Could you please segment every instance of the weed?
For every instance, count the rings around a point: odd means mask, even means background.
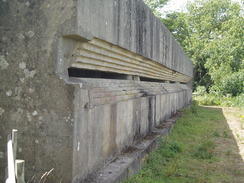
[[[213,134],[213,136],[218,137],[220,137],[220,135],[218,131],[214,131]]]
[[[178,161],[182,155],[183,154],[179,154],[175,159],[172,166],[169,167],[166,172],[166,177],[169,177],[173,175],[176,170],[178,163]]]
[[[223,133],[223,137],[226,138],[230,137],[229,136],[228,132],[225,130]]]
[[[170,144],[169,145],[169,149],[173,152],[175,153],[182,152],[182,145],[175,141],[174,141]]]
[[[233,149],[229,149],[231,148],[227,149],[226,153],[224,153],[228,156],[232,154],[231,153],[233,152]]]
[[[200,159],[212,159],[214,155],[214,150],[216,146],[214,142],[210,141],[208,141],[203,143],[198,147],[197,148],[197,149],[194,154],[194,156]]]

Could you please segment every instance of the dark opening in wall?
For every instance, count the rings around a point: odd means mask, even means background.
[[[68,71],[69,77],[73,77],[86,78],[95,78],[112,79],[122,79],[126,80],[127,79],[127,75],[123,74],[121,74],[110,72],[98,71],[85,69],[69,68],[68,67]]]
[[[164,80],[156,79],[150,78],[140,77],[140,81],[153,82],[161,82],[161,83],[166,81]]]
[[[122,74],[111,72],[99,71],[86,69],[72,68],[68,68],[68,71],[69,77],[86,78],[95,78],[108,79],[112,79],[129,80],[134,80],[148,82],[152,82],[165,83],[166,81],[167,80],[162,80],[158,79],[150,78],[136,76],[132,76],[124,74]],[[177,83],[174,81],[167,81],[171,83]]]

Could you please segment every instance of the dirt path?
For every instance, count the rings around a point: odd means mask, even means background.
[[[244,110],[239,109],[235,108],[230,108],[224,107],[222,108],[223,112],[223,113],[226,119],[230,129],[231,130],[233,135],[235,139],[239,149],[239,153],[243,160],[244,162],[244,128],[242,124],[241,125],[241,120],[243,120],[241,116],[244,116]]]

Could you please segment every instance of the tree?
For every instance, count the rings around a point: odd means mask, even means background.
[[[162,13],[160,11],[161,8],[167,4],[169,0],[143,0],[146,5],[153,11],[154,15],[158,17],[159,19],[162,15]]]
[[[244,92],[244,85],[243,80],[237,81],[243,77],[244,61],[244,54],[243,50],[244,46],[244,25],[243,10],[239,4],[230,0],[196,0],[192,2],[187,3],[187,13],[174,12],[166,16],[162,21],[169,29],[193,61],[194,65],[194,76],[196,85],[203,85],[212,90],[218,90],[222,94],[231,93],[234,95]]]

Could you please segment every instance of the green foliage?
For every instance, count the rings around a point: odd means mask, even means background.
[[[160,18],[162,16],[162,12],[161,14],[160,9],[165,5],[166,5],[169,0],[143,0],[146,5],[152,10],[155,15],[156,16]]]
[[[223,78],[222,82],[218,83],[218,85],[221,91],[223,91],[223,95],[225,95],[229,93],[233,94],[233,96],[236,96],[242,93],[244,93],[244,69],[238,72],[234,72],[234,73]]]
[[[216,94],[210,93],[211,94],[207,94],[194,96],[194,98],[198,103],[200,105],[214,106],[218,106],[235,107],[244,108],[244,94],[241,94],[235,97],[228,97]]]
[[[185,16],[187,25],[191,25],[189,32],[191,36],[186,45],[187,52],[190,54],[195,66],[195,75],[200,84],[204,84],[206,86],[210,86],[210,84],[219,85],[227,75],[229,75],[240,70],[243,64],[242,65],[243,52],[241,52],[243,45],[244,38],[243,35],[244,21],[241,15],[240,7],[237,3],[233,3],[229,0],[198,0],[187,5],[188,12]],[[205,77],[206,74],[211,77]],[[207,79],[205,82],[202,78]]]
[[[184,14],[179,12],[173,12],[168,14],[167,13],[166,17],[161,19],[162,21],[172,33],[173,34],[175,39],[184,47],[186,42],[185,40],[187,39],[189,35],[189,31],[187,27],[187,25],[185,21]]]
[[[200,105],[206,105],[208,106],[219,105],[221,104],[221,100],[220,97],[214,95],[206,94],[205,95],[199,96],[194,96],[194,98],[198,103]]]
[[[194,87],[200,86],[206,86],[207,90],[212,86],[216,87],[220,91],[219,94],[223,95],[230,93],[234,96],[238,95],[243,92],[244,55],[243,49],[244,45],[244,23],[243,10],[239,4],[230,0],[195,0],[194,2],[189,1],[187,5],[187,13],[178,12],[174,12],[167,15],[162,21],[169,29],[193,61],[194,65],[194,79],[195,77]]]
[[[196,93],[201,95],[206,94],[206,87],[205,86],[201,86],[199,85],[196,89]]]

